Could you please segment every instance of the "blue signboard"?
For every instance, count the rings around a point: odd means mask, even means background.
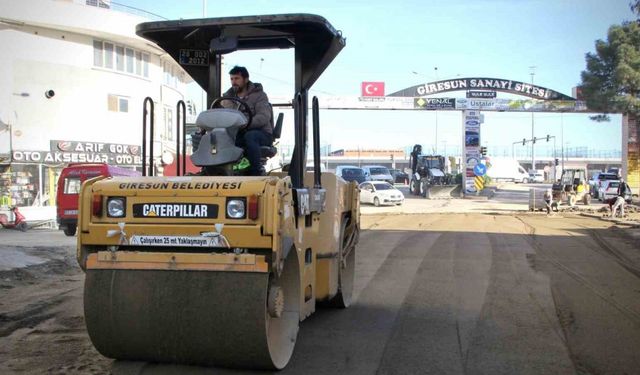
[[[485,164],[483,164],[479,163],[475,165],[474,170],[474,174],[477,176],[483,176],[487,173],[486,172],[487,169]]]

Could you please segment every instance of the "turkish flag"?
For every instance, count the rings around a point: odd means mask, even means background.
[[[369,97],[373,96],[376,97],[385,96],[385,82],[362,82],[361,87],[361,96],[365,97]]]

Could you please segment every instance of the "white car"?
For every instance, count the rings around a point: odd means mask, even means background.
[[[536,172],[534,173],[529,173],[530,178],[529,181],[535,183],[543,183],[545,182],[544,173],[540,172]]]
[[[613,198],[617,197],[618,191],[620,184],[620,180],[604,180],[606,181],[601,181],[601,185],[598,189],[598,200],[605,202]],[[631,203],[631,194],[626,194],[624,198],[627,203]]]
[[[361,203],[370,203],[376,206],[385,205],[401,205],[404,201],[404,196],[402,192],[387,182],[379,181],[368,181],[360,184],[360,199]]]

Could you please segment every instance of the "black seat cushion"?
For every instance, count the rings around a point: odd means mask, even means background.
[[[277,148],[272,146],[261,146],[260,149],[262,158],[270,158],[274,157],[277,153]]]

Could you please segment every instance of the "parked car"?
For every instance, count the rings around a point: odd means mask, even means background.
[[[598,194],[599,200],[605,202],[610,199],[615,198],[617,195],[618,189],[620,185],[620,180],[604,180],[600,185]],[[631,193],[627,193],[624,198],[627,203],[631,203],[632,198]]]
[[[354,166],[338,166],[336,169],[336,175],[343,178],[346,181],[355,181],[359,184],[367,180],[364,170],[362,168]]]
[[[530,178],[529,181],[533,183],[544,183],[545,181],[544,173],[542,172],[532,172],[530,173],[529,174]]]
[[[409,182],[409,178],[408,174],[399,169],[391,169],[389,170],[394,180],[394,182],[397,183],[408,184]]]
[[[594,174],[589,182],[590,188],[591,193],[592,191],[593,198],[600,199],[599,196],[600,189],[604,181],[616,181],[619,179],[617,173],[609,173],[599,172]]]
[[[366,166],[362,167],[368,180],[375,181],[385,181],[392,184],[394,183],[394,179],[390,173],[388,168],[381,166],[377,166]]]
[[[360,189],[360,199],[361,203],[370,203],[376,206],[385,205],[401,205],[404,201],[404,196],[402,192],[387,182],[379,181],[367,181],[359,185]]]

